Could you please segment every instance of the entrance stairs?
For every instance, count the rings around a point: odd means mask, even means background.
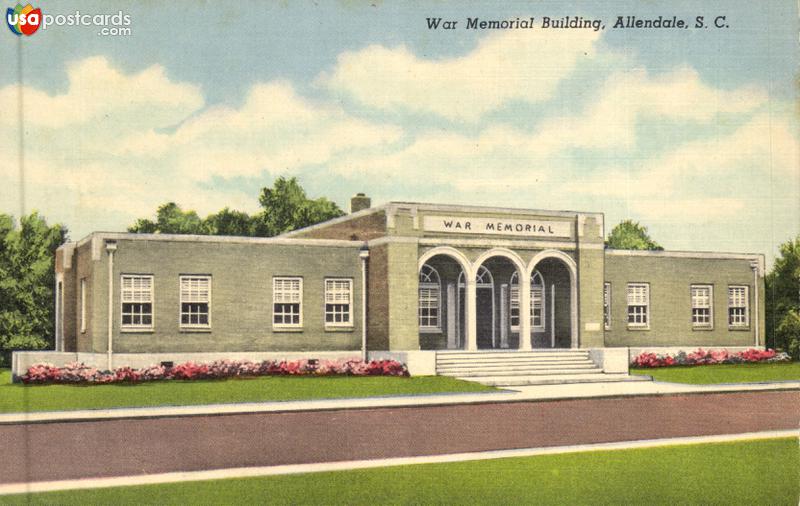
[[[597,383],[627,381],[649,381],[648,377],[616,373],[612,374],[606,373],[591,360],[588,350],[572,349],[545,349],[529,351],[505,350],[468,351],[459,350],[437,351],[436,360],[436,370],[438,375],[450,376],[491,386],[515,386],[578,383]]]

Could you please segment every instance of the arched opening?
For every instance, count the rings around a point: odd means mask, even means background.
[[[514,349],[520,346],[519,331],[515,334],[511,329],[511,315],[512,311],[511,284],[513,276],[519,276],[520,270],[517,264],[521,264],[516,257],[503,254],[498,254],[493,256],[486,255],[478,259],[480,263],[476,273],[475,308],[475,336],[477,349]],[[515,310],[519,317],[519,298],[516,297]]]
[[[532,311],[535,304],[533,294],[533,280],[537,273],[541,276],[541,320],[540,325],[531,324],[532,344],[533,348],[572,348],[578,346],[577,337],[577,291],[575,283],[575,264],[572,258],[561,252],[542,252],[531,261],[529,272],[532,272]]]
[[[460,260],[444,253],[423,256],[419,270],[418,285],[418,320],[420,349],[426,350],[449,349],[462,349],[466,345],[463,336],[464,321],[463,312],[457,310],[458,298],[456,285],[458,277],[464,275]]]

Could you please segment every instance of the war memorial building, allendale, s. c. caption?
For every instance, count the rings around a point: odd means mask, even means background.
[[[61,245],[56,254],[56,351],[15,353],[15,374],[35,362],[65,363],[77,360],[100,367],[129,365],[141,367],[162,362],[208,361],[220,358],[279,358],[392,357],[407,363],[412,374],[436,374],[469,369],[471,363],[490,363],[492,357],[561,357],[565,366],[590,359],[595,372],[626,373],[629,357],[644,350],[763,347],[764,328],[764,257],[759,254],[616,250],[604,248],[604,222],[602,213],[536,210],[397,202],[370,208],[370,199],[361,194],[353,197],[349,215],[272,238],[170,235],[96,232],[79,241]]]

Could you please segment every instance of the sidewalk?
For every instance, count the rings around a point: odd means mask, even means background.
[[[322,411],[349,409],[394,408],[417,406],[436,406],[456,404],[473,404],[507,402],[522,402],[615,397],[671,395],[691,395],[717,393],[788,390],[800,390],[800,381],[735,384],[695,385],[654,382],[625,382],[526,386],[494,392],[444,394],[343,399],[200,405],[120,408],[89,410],[0,414],[0,425],[27,423],[42,423],[144,418],[283,412]]]

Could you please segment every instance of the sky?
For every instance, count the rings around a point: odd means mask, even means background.
[[[361,2],[347,1],[287,2],[105,1],[34,2],[46,14],[126,14],[131,34],[105,37],[97,26],[49,26],[29,36],[0,35],[0,136],[0,212],[16,215],[34,210],[68,227],[73,240],[97,230],[118,232],[170,200],[205,215],[226,207],[256,212],[258,192],[279,176],[297,176],[311,197],[327,196],[346,210],[352,194],[366,192],[376,205],[393,200],[604,212],[607,230],[627,217],[647,226],[653,238],[668,249],[764,253],[770,263],[779,245],[800,233],[800,153],[798,133],[798,14],[795,0],[701,2],[659,1],[561,2]],[[617,16],[684,18],[688,29],[613,29]],[[534,29],[468,30],[467,19],[503,20],[534,17]],[[543,29],[543,17],[600,19],[605,29]],[[459,21],[454,30],[428,29],[427,17]],[[696,16],[703,16],[708,28],[694,28]]]

